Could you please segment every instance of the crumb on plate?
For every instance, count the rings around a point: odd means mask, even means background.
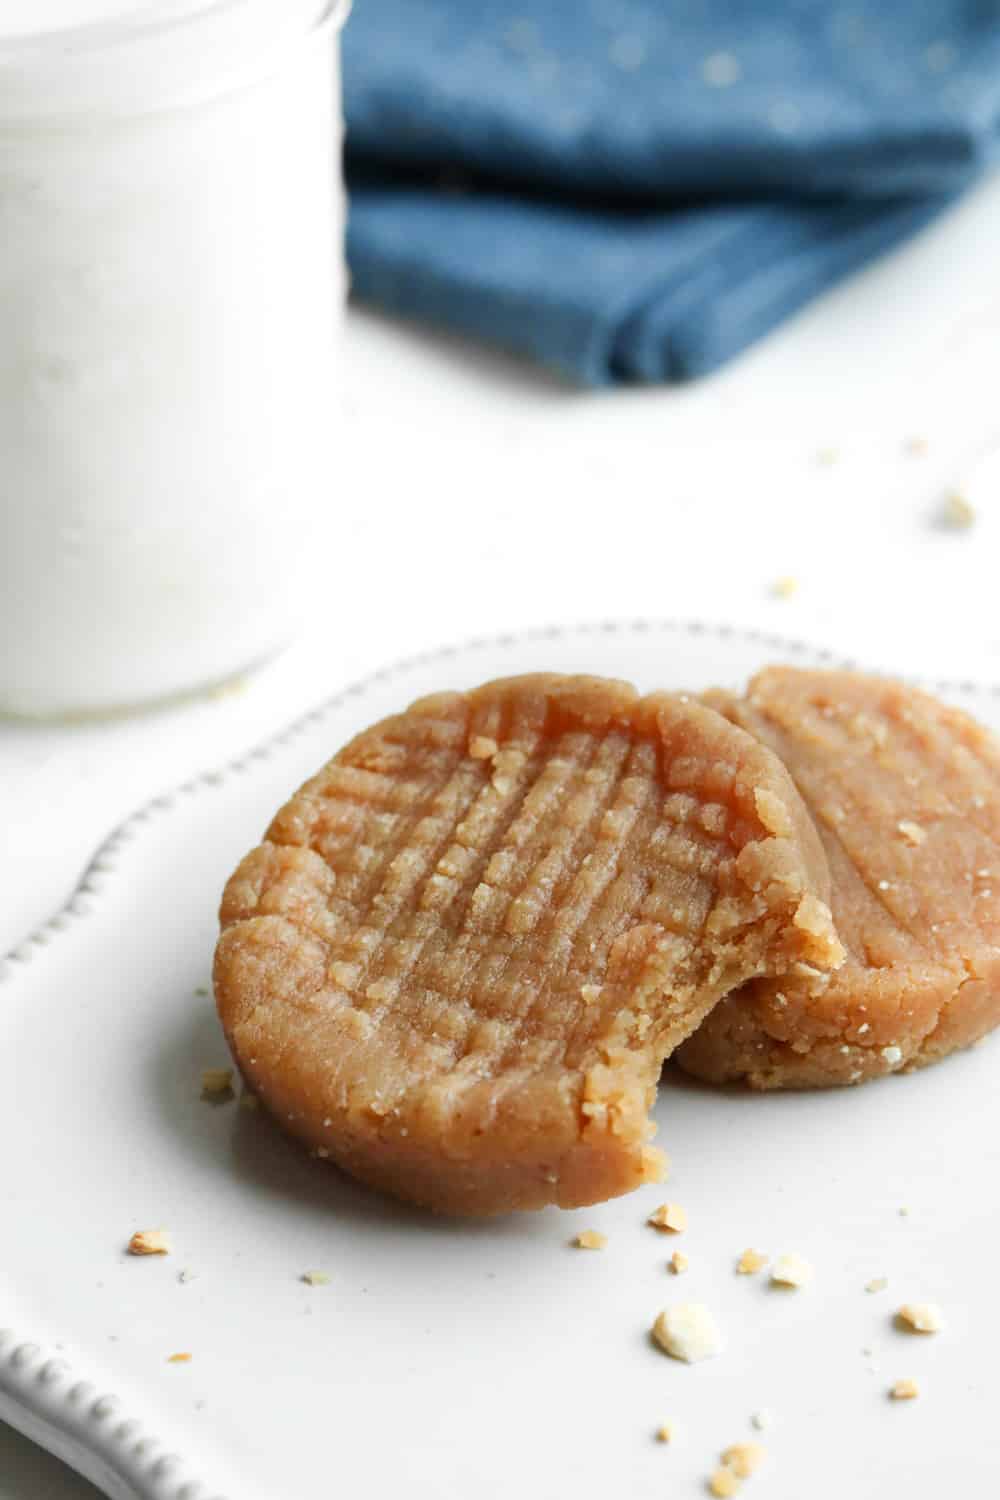
[[[652,1330],[654,1341],[671,1357],[687,1363],[695,1363],[714,1356],[724,1347],[721,1333],[710,1310],[701,1303],[680,1303],[663,1310],[657,1317]]]
[[[572,1242],[574,1247],[586,1250],[603,1250],[607,1244],[607,1236],[597,1230],[587,1229],[577,1234]]]
[[[889,1389],[889,1398],[896,1401],[912,1400],[919,1396],[919,1387],[915,1381],[907,1377],[896,1381]]]
[[[799,1288],[806,1286],[812,1281],[814,1274],[813,1266],[799,1254],[789,1253],[778,1257],[771,1270],[770,1280],[772,1284],[784,1287]]]
[[[768,1258],[764,1253],[752,1248],[747,1248],[741,1254],[736,1263],[735,1272],[740,1275],[754,1275],[766,1266]]]
[[[683,1252],[678,1250],[673,1252],[672,1256],[668,1262],[668,1268],[671,1273],[675,1275],[679,1275],[685,1273],[689,1268],[689,1257]]]
[[[906,1303],[899,1308],[896,1315],[896,1324],[908,1331],[924,1334],[936,1333],[943,1328],[943,1317],[937,1305],[930,1303]]]
[[[201,1088],[203,1098],[216,1099],[233,1094],[233,1069],[225,1067],[210,1067],[203,1070],[201,1076]]]
[[[688,1220],[686,1210],[678,1203],[667,1202],[656,1208],[646,1221],[649,1225],[661,1231],[673,1233],[680,1233],[688,1228]]]

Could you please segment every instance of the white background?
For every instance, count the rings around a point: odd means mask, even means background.
[[[587,394],[569,390],[511,361],[353,311],[347,333],[348,394],[341,485],[334,497],[343,545],[329,561],[329,588],[309,635],[234,692],[112,724],[0,729],[0,822],[6,854],[0,884],[0,951],[14,946],[63,899],[104,831],[155,792],[226,759],[345,683],[384,662],[435,644],[547,622],[614,616],[670,616],[734,622],[826,644],[867,663],[934,676],[1000,679],[1000,624],[996,604],[1000,509],[980,460],[1000,443],[1000,184],[993,183],[903,250],[832,293],[722,375],[691,388]],[[80,1500],[93,1492],[28,1445],[0,1428],[0,1500]],[[939,519],[946,494],[973,479],[978,521],[969,531],[948,530]],[[772,585],[783,576],[798,581],[793,598],[776,598]]]

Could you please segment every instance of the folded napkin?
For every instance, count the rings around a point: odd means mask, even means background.
[[[345,82],[352,203],[349,250],[356,292],[388,309],[493,342],[588,384],[684,379],[715,369],[837,279],[926,224],[991,163],[1000,141],[1000,0],[854,0],[538,0],[358,0],[345,35]]]

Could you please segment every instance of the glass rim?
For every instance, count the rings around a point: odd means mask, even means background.
[[[0,36],[0,62],[59,61],[66,63],[100,52],[142,45],[198,25],[222,20],[252,6],[256,0],[203,0],[172,14],[158,7],[145,15],[125,13],[96,20],[27,33],[6,39]],[[351,0],[316,0],[316,14],[303,25],[303,35],[309,35],[345,21],[351,7]],[[283,0],[271,0],[279,13]]]

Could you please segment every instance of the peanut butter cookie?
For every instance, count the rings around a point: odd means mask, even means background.
[[[853,1083],[929,1063],[976,1041],[1000,1021],[1000,746],[988,732],[963,713],[899,683],[846,672],[818,672],[775,667],[760,673],[743,699],[714,693],[706,699],[780,756],[801,792],[823,838],[833,879],[832,914],[849,954],[844,966],[827,980],[757,980],[721,1004],[676,1055],[686,1071],[713,1082],[744,1080],[757,1089],[812,1087]]]
[[[535,675],[427,698],[357,737],[290,801],[229,881],[222,903],[214,985],[221,1020],[244,1078],[286,1130],[363,1181],[439,1211],[472,1214],[594,1203],[658,1178],[661,1165],[648,1116],[662,1062],[728,991],[751,976],[827,972],[844,957],[828,909],[829,873],[817,833],[784,767],[759,741],[700,703],[664,695],[643,698],[626,682]]]

